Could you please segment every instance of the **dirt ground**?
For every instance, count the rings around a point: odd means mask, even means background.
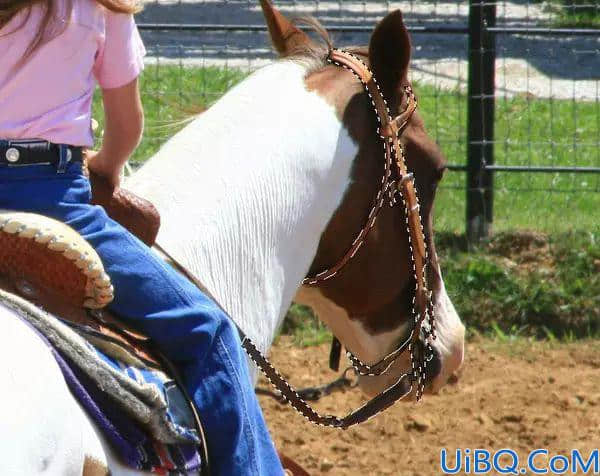
[[[518,453],[520,462],[524,462],[529,452],[538,448],[546,448],[551,456],[558,454],[570,455],[571,449],[580,449],[584,457],[600,446],[600,340],[565,344],[527,341],[500,342],[479,338],[467,343],[465,361],[458,383],[446,386],[437,396],[427,396],[419,403],[398,403],[386,412],[356,428],[344,431],[320,428],[308,423],[289,406],[284,406],[265,396],[259,398],[278,448],[304,466],[311,474],[344,475],[440,475],[440,449],[447,448],[450,464],[454,464],[456,448],[484,448],[492,451],[510,447]],[[282,337],[273,348],[271,357],[280,370],[297,386],[313,385],[331,380],[335,375],[327,368],[328,346],[301,348],[294,346],[289,337]],[[321,411],[343,414],[360,405],[363,399],[358,389],[335,392],[316,405]],[[546,460],[542,457],[536,459],[536,465],[541,466]],[[258,386],[269,388],[264,380]]]

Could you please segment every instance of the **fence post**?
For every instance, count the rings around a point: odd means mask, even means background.
[[[486,170],[485,166],[493,164],[494,160],[493,156],[495,91],[495,35],[486,29],[496,24],[496,11],[495,0],[469,0],[469,56],[468,79],[468,106],[467,121],[468,125],[467,148],[466,228],[467,239],[471,242],[476,242],[490,234],[493,220],[493,171]]]

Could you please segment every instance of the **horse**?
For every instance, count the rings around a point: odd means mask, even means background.
[[[312,39],[265,0],[261,0],[271,37],[280,59],[254,72],[173,137],[125,184],[134,192],[154,202],[163,219],[157,242],[199,279],[262,352],[267,352],[292,300],[311,304],[342,344],[364,362],[376,362],[393,350],[411,328],[414,285],[404,213],[399,207],[383,207],[362,246],[343,270],[317,287],[300,284],[304,278],[332,265],[347,251],[357,231],[361,229],[381,181],[383,153],[368,95],[351,72],[326,62],[329,45],[322,29],[323,43]],[[0,416],[2,474],[103,474],[122,475],[145,474],[123,466],[70,392],[50,351],[10,308],[1,303],[0,357],[5,359],[0,374],[4,387]],[[414,174],[428,256],[428,269],[437,325],[437,337],[432,343],[434,355],[427,376],[427,393],[436,393],[463,362],[464,328],[445,290],[434,246],[432,223],[435,192],[445,170],[445,157],[427,133],[418,111],[412,115],[401,136],[408,167]],[[375,28],[367,48],[352,48],[352,53],[370,66],[394,116],[405,106],[411,42],[399,11],[388,14]],[[360,388],[368,395],[378,394],[411,365],[407,357],[401,357],[383,375],[360,377]]]

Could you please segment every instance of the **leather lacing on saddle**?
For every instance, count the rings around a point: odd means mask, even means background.
[[[27,322],[39,331],[70,365],[75,365],[89,383],[95,381],[101,395],[108,395],[123,406],[128,414],[146,428],[161,445],[195,444],[200,452],[200,458],[196,458],[195,453],[183,448],[176,453],[167,446],[162,447],[161,458],[176,454],[179,461],[189,464],[199,460],[202,474],[209,474],[207,447],[201,422],[192,401],[187,394],[176,369],[153,347],[148,339],[102,308],[113,300],[113,287],[95,250],[71,228],[50,218],[30,213],[2,212],[0,216],[0,296],[2,303],[12,308]],[[187,403],[187,408],[179,406],[177,419],[187,412],[192,432],[171,418],[176,414],[166,414],[169,399],[181,400],[170,388],[168,397],[159,391],[161,381],[165,383],[175,380]],[[129,365],[146,369],[132,381],[123,372]],[[157,446],[151,446],[139,455],[147,464],[155,465],[144,457]],[[122,191],[119,200],[127,200],[132,194]],[[108,363],[115,358],[122,363],[113,368]],[[153,385],[144,385],[145,378],[149,378]],[[53,316],[59,316],[65,326],[60,324]],[[100,358],[95,349],[110,359]],[[33,304],[18,298],[15,293],[22,296]],[[114,405],[105,403],[108,412]]]
[[[72,305],[93,309],[100,309],[113,300],[113,289],[109,277],[104,271],[101,261],[95,250],[73,230],[68,227],[58,227],[55,221],[41,215],[22,213],[6,213],[0,213],[1,244],[0,249],[0,274],[8,277],[17,282],[23,277],[18,275],[28,269],[36,271],[27,276],[30,294],[43,290],[61,296],[63,300]],[[25,287],[21,290],[27,294],[29,290]],[[52,254],[48,250],[56,252]]]

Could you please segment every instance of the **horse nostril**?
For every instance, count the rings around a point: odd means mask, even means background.
[[[440,374],[442,367],[441,358],[439,352],[435,347],[432,350],[431,360],[427,364],[427,378],[430,382],[436,377]]]

